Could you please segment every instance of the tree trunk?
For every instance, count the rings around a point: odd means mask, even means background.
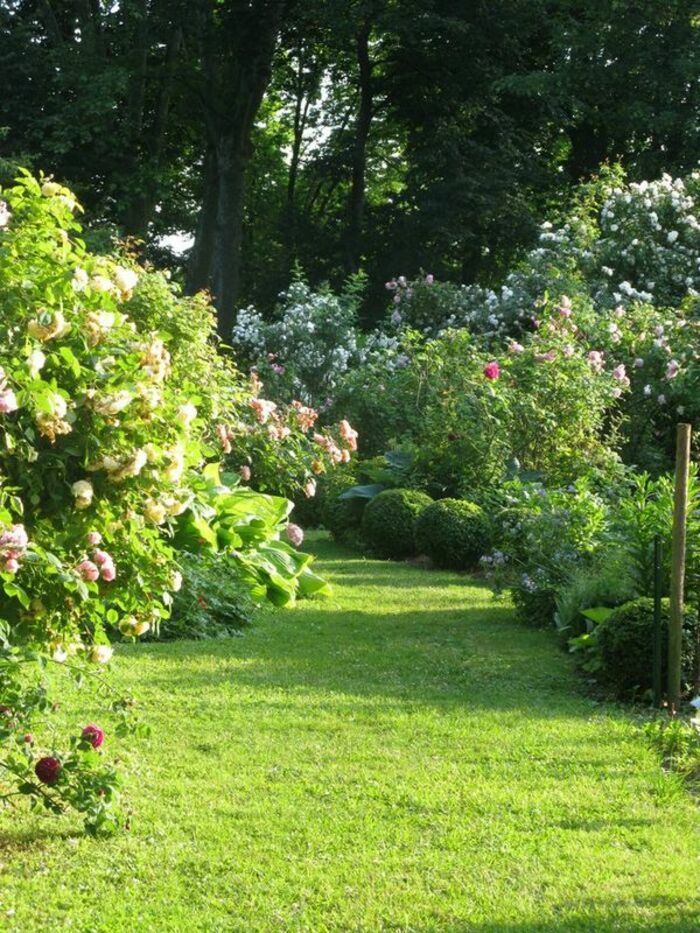
[[[369,53],[369,42],[371,31],[371,24],[366,21],[356,38],[357,61],[359,68],[359,104],[352,158],[352,177],[348,205],[348,226],[346,238],[346,266],[349,273],[357,272],[361,264],[363,227],[365,208],[365,184],[367,153],[367,145],[373,114],[372,64]]]
[[[246,151],[246,140],[241,138],[241,134],[226,134],[218,143],[216,151],[218,190],[214,245],[211,266],[211,287],[218,309],[218,329],[220,337],[226,342],[230,341],[236,313],[236,302],[240,289],[243,229],[244,192],[245,170],[248,159]]]
[[[225,342],[230,340],[240,288],[241,276],[245,174],[252,153],[251,132],[265,92],[271,77],[273,56],[287,0],[247,0],[236,4],[235,32],[216,35],[216,22],[211,5],[205,25],[202,46],[202,70],[206,77],[206,86],[200,99],[208,132],[210,153],[205,165],[204,197],[188,274],[188,291],[210,286],[218,313],[218,333]]]

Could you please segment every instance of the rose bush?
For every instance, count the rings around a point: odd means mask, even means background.
[[[54,181],[23,174],[15,186],[2,193],[0,216],[0,572],[0,796],[11,801],[17,794],[55,811],[71,805],[84,813],[88,830],[103,833],[119,825],[116,775],[102,759],[95,730],[64,739],[50,730],[47,667],[55,667],[81,681],[88,677],[107,690],[100,668],[111,660],[113,637],[136,638],[159,628],[181,583],[177,547],[227,553],[241,581],[255,598],[286,605],[300,595],[323,592],[325,584],[309,570],[310,559],[282,540],[292,503],[241,487],[245,472],[220,476],[217,462],[225,455],[242,464],[252,437],[279,443],[287,430],[274,403],[266,400],[218,354],[212,340],[212,314],[206,298],[182,299],[163,276],[141,269],[127,256],[113,258],[91,254],[81,239],[76,215],[80,208],[71,192]],[[288,416],[310,455],[285,470],[312,494],[313,461],[320,470],[349,458],[357,437],[350,425],[315,431],[305,406],[292,406]],[[131,701],[118,697],[108,702],[118,734],[127,732]]]

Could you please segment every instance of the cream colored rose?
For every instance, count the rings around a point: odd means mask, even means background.
[[[46,362],[46,356],[40,349],[34,349],[29,355],[27,362],[29,372],[32,378],[36,378],[41,370],[42,370]]]
[[[44,342],[54,339],[63,335],[69,331],[71,326],[65,319],[63,315],[59,310],[52,313],[48,323],[43,323],[37,319],[32,320],[27,324],[28,333],[32,336]]]
[[[87,286],[89,282],[89,277],[87,272],[81,267],[77,267],[74,272],[71,282],[73,290],[77,292],[82,292]]]
[[[167,514],[165,507],[159,502],[158,501],[151,499],[146,502],[144,510],[145,517],[150,521],[157,525],[161,524],[165,521]]]
[[[77,509],[85,509],[89,507],[92,502],[94,495],[94,490],[91,482],[84,480],[78,480],[71,485],[72,492],[75,499],[75,505]]]
[[[185,427],[187,427],[193,422],[197,415],[197,409],[193,404],[188,402],[179,407],[176,416],[176,420]]]
[[[114,272],[114,277],[115,283],[119,289],[124,294],[130,294],[136,286],[138,282],[138,275],[134,270],[120,266],[116,266]]]
[[[133,399],[132,393],[127,390],[121,390],[118,392],[110,395],[106,395],[93,399],[93,407],[99,414],[106,415],[113,415],[122,411],[130,404]]]

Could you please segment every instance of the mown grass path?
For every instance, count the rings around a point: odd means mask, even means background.
[[[131,753],[124,769],[135,814],[132,832],[102,843],[79,836],[76,821],[0,816],[0,929],[28,931],[56,928],[86,931],[373,930],[434,931],[698,930],[698,816],[695,804],[645,747],[628,713],[585,698],[567,657],[559,651],[550,633],[521,629],[485,589],[458,575],[365,560],[320,540],[321,569],[334,581],[334,599],[265,617],[245,637],[215,642],[141,646],[122,652],[118,677],[145,701],[154,734]]]

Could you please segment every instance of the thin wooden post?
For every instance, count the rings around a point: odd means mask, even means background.
[[[661,707],[662,688],[662,632],[661,609],[662,587],[662,544],[660,535],[656,535],[654,541],[654,584],[653,588],[654,610],[653,620],[654,624],[653,635],[653,703],[656,708]]]
[[[668,659],[668,689],[669,711],[672,716],[678,711],[680,705],[681,681],[683,616],[687,510],[691,436],[691,425],[683,423],[677,426],[676,460],[672,541]]]

